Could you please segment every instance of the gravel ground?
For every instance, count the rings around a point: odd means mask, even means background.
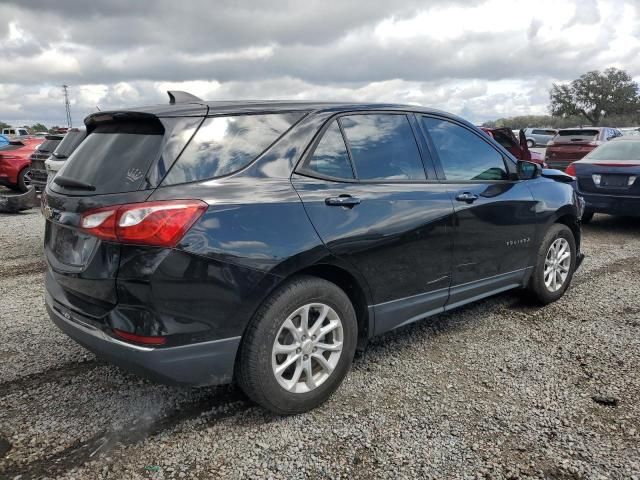
[[[640,479],[640,269],[640,221],[598,216],[584,230],[585,263],[574,279],[573,287],[561,301],[540,310],[523,302],[516,293],[504,294],[405,328],[374,340],[365,353],[358,356],[344,384],[328,403],[310,413],[293,417],[274,416],[253,405],[236,388],[186,389],[153,384],[100,362],[57,330],[48,319],[43,306],[42,219],[37,209],[17,215],[0,215],[0,478],[151,478],[475,478]]]

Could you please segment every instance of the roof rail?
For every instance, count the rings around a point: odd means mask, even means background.
[[[184,103],[199,103],[203,102],[203,100],[187,92],[181,91],[167,91],[170,100],[169,104]]]

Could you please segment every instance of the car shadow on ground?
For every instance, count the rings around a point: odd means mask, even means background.
[[[583,224],[583,229],[588,232],[593,231],[612,233],[640,233],[640,217],[634,217],[616,216],[600,214],[596,214],[593,218],[593,220],[587,224]]]

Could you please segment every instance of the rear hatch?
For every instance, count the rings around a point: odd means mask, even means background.
[[[593,151],[587,158],[574,164],[579,190],[583,192],[620,196],[640,196],[640,141],[624,140],[614,140]]]
[[[56,301],[70,309],[100,320],[117,304],[116,281],[120,258],[120,247],[118,243],[102,240],[86,233],[80,227],[81,215],[88,210],[121,204],[144,202],[153,191],[202,120],[202,117],[160,118],[150,114],[135,112],[117,112],[92,115],[87,120],[87,137],[70,156],[52,182],[48,185],[42,202],[43,212],[46,219],[44,250],[50,268],[47,277],[47,289]]]
[[[31,176],[33,183],[45,185],[47,176],[44,162],[50,157],[63,138],[63,135],[47,135],[44,141],[32,154],[30,158],[31,164]]]
[[[564,168],[571,162],[581,159],[599,145],[598,137],[599,133],[599,129],[573,129],[569,130],[560,130],[548,145],[546,150],[545,159],[551,168]]]

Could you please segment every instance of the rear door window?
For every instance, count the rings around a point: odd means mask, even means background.
[[[425,180],[426,176],[415,137],[408,119],[405,114],[366,114],[344,116],[339,119],[346,137],[355,169],[356,176],[359,180],[380,181],[414,181]]]
[[[212,117],[206,119],[163,180],[162,185],[171,185],[210,179],[234,173],[248,165],[266,150],[295,123],[303,116],[304,112],[242,115]]]
[[[502,155],[488,143],[468,129],[455,123],[441,119],[429,117],[422,117],[423,126],[427,129],[436,149],[444,173],[447,180],[460,181],[475,181],[508,180],[508,174]]]
[[[94,187],[93,194],[121,193],[138,190],[144,181],[146,173],[152,162],[158,159],[161,153],[164,129],[158,120],[145,122],[121,122],[98,125],[71,155],[58,174],[59,175]],[[52,188],[59,189],[55,184]]]

